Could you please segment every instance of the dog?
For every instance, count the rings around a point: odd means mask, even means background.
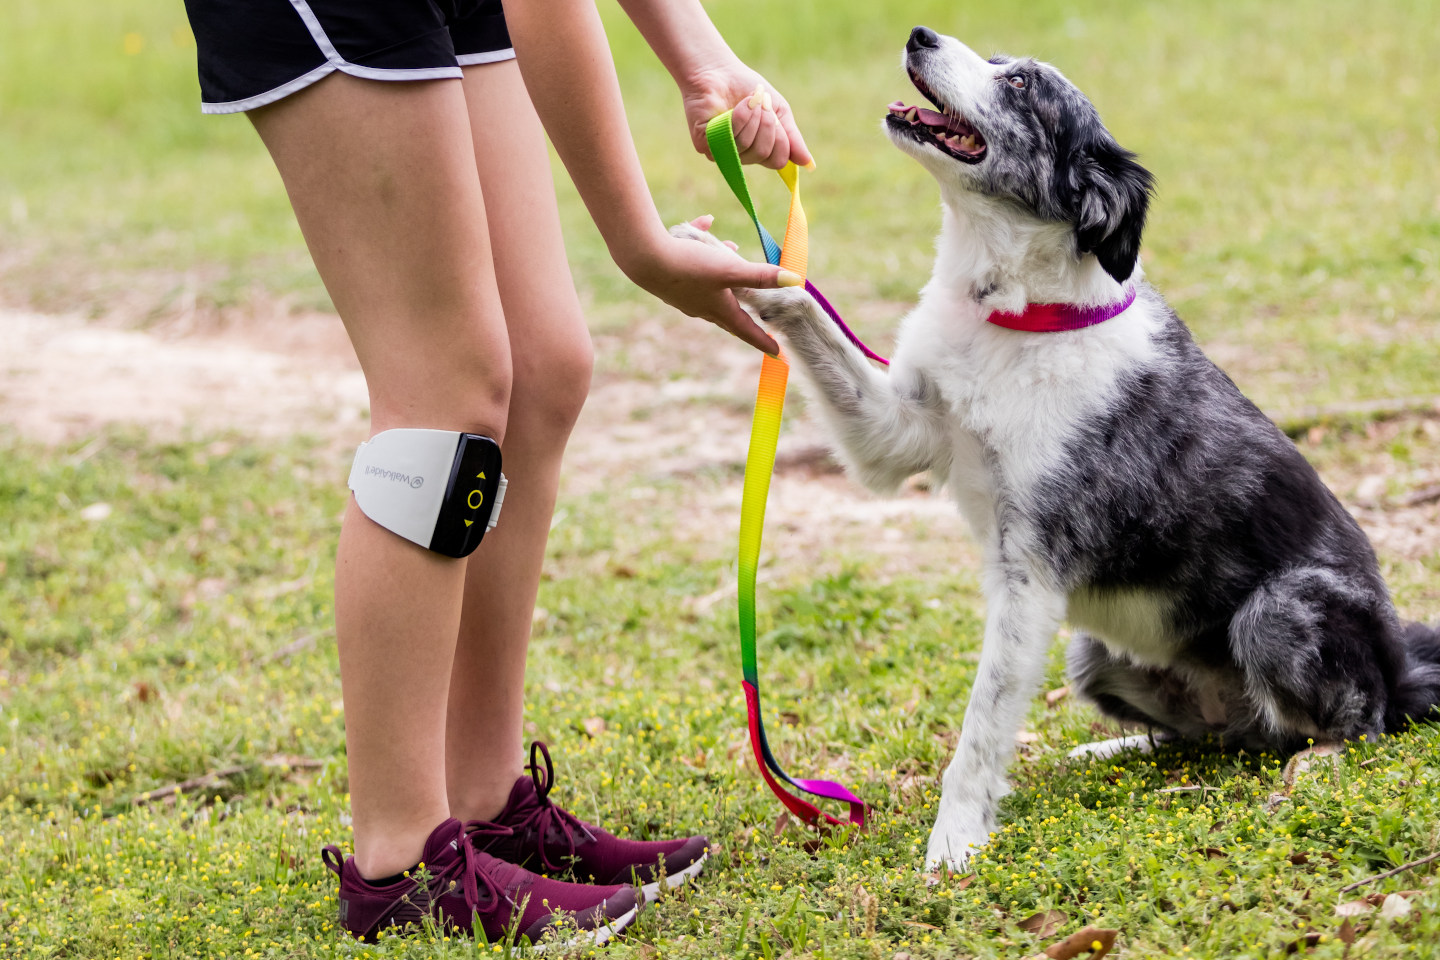
[[[892,103],[883,123],[890,140],[936,177],[944,205],[933,274],[901,326],[889,371],[873,368],[801,288],[735,291],[744,304],[779,335],[808,384],[850,475],[874,492],[891,493],[910,476],[928,471],[949,490],[983,550],[983,586],[987,610],[980,663],[928,843],[926,866],[960,869],[993,832],[1018,731],[1044,674],[1048,649],[1062,620],[1074,627],[1066,659],[1072,688],[1109,716],[1177,739],[1217,737],[1228,747],[1281,752],[1397,731],[1412,720],[1434,717],[1440,700],[1440,630],[1399,620],[1366,536],[1291,442],[1198,348],[1185,325],[1144,278],[1137,259],[1154,179],[1108,132],[1091,102],[1053,66],[1030,59],[983,58],[955,39],[918,26],[906,42],[903,64],[914,86],[935,110]],[[987,321],[1022,313],[1031,304],[1066,304],[1115,313],[1103,322],[1061,332],[1027,332]],[[697,226],[680,225],[675,234],[720,244]]]

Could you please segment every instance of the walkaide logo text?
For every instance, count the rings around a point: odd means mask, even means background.
[[[406,484],[414,489],[418,489],[424,484],[424,478],[420,476],[414,476],[383,468],[370,465],[365,466],[365,475],[373,475],[385,480],[389,480]]]

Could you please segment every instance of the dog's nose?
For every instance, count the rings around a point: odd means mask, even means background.
[[[921,48],[937,48],[940,43],[940,36],[929,28],[924,26],[916,26],[911,32],[906,47],[908,51],[914,52]]]

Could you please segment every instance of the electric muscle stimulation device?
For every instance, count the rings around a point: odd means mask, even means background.
[[[432,429],[401,428],[382,431],[358,447],[347,484],[363,513],[377,524],[406,539],[447,557],[468,557],[498,520],[508,481],[501,472],[501,449],[493,439],[480,435]]]

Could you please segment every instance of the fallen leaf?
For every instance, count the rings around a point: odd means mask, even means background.
[[[154,686],[144,681],[138,681],[133,686],[135,698],[142,703],[147,703],[156,698],[157,692]]]
[[[1303,947],[1307,949],[1315,946],[1319,944],[1322,936],[1319,932],[1312,931],[1286,945],[1285,952],[1287,955],[1296,953]]]
[[[1068,921],[1068,915],[1062,911],[1056,910],[1051,910],[1043,912],[1036,913],[1018,922],[1018,926],[1023,930],[1041,939],[1047,939],[1055,935]]]
[[[1360,916],[1373,912],[1375,907],[1364,900],[1353,900],[1335,906],[1335,916],[1347,917]]]
[[[1337,938],[1348,946],[1355,942],[1357,935],[1355,927],[1347,917],[1342,923],[1337,933]]]
[[[791,815],[786,811],[782,811],[775,820],[772,827],[772,836],[779,837],[783,835],[790,826],[791,822]]]
[[[1293,755],[1286,764],[1281,778],[1287,790],[1293,787],[1297,777],[1322,765],[1334,765],[1343,750],[1343,745],[1330,743],[1312,746]]]
[[[1027,959],[1028,960],[1072,960],[1086,953],[1090,954],[1090,960],[1098,960],[1108,954],[1119,931],[1112,929],[1087,927],[1050,946],[1046,950]]]
[[[1412,911],[1411,905],[1408,899],[1397,894],[1391,894],[1385,898],[1378,915],[1383,918],[1391,920],[1403,919],[1409,916]]]
[[[582,726],[586,734],[592,738],[597,737],[605,732],[606,728],[606,723],[604,719],[598,716],[584,719],[582,722]]]
[[[1302,853],[1296,853],[1287,858],[1292,865],[1304,865],[1308,863],[1309,859],[1307,855]]]
[[[1227,858],[1228,854],[1222,849],[1214,847],[1206,847],[1202,852],[1210,859],[1218,859]]]
[[[1068,697],[1071,691],[1070,687],[1067,685],[1051,690],[1045,694],[1045,701],[1048,707],[1052,708]]]

